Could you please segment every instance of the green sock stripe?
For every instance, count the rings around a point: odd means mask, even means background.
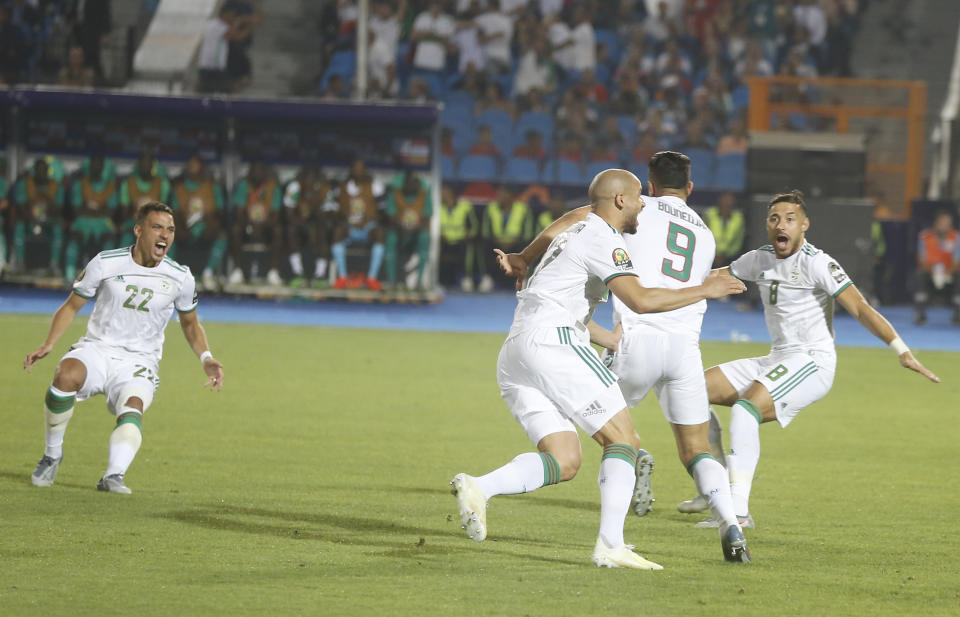
[[[55,414],[67,412],[74,407],[75,403],[76,395],[67,396],[67,397],[58,396],[48,389],[45,399],[45,405],[50,412]]]
[[[138,429],[142,435],[142,426],[140,416],[141,415],[129,413],[124,415],[117,421],[116,428],[123,424],[130,423],[135,424]]]
[[[815,362],[810,362],[802,367],[782,384],[778,384],[771,392],[771,396],[775,396],[789,386],[796,383],[798,379],[801,379],[812,370],[816,370],[817,368]]]
[[[559,465],[554,456],[548,452],[540,452],[539,455],[542,461],[544,469],[544,486],[559,484],[561,475]]]
[[[617,458],[623,460],[631,465],[635,467],[637,459],[637,451],[631,446],[627,444],[608,444],[604,449],[601,461],[611,458]]]
[[[693,458],[686,466],[687,471],[690,476],[693,477],[693,472],[694,468],[701,460],[706,459],[716,460],[711,454],[707,453],[700,453]]]
[[[773,396],[773,400],[777,401],[803,382],[805,379],[818,371],[818,367],[814,366],[803,373],[797,375],[795,380],[789,384],[785,384],[787,387],[777,390]]]
[[[762,423],[762,415],[756,406],[750,400],[741,398],[736,401],[734,405],[739,404],[752,415],[754,416],[758,423]]]

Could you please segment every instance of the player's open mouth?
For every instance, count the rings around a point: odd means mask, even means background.
[[[164,254],[168,246],[166,242],[165,242],[160,241],[155,244],[156,252],[160,254]]]
[[[788,247],[789,241],[789,237],[783,234],[778,234],[775,239],[775,244],[778,249],[784,250]]]

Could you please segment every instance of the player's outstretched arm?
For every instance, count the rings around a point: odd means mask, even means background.
[[[199,321],[196,311],[179,313],[181,328],[188,343],[193,351],[200,359],[208,379],[204,386],[217,391],[222,390],[224,378],[223,365],[213,357],[208,344],[204,328]]]
[[[75,318],[76,314],[86,303],[87,299],[75,293],[71,293],[67,299],[55,313],[45,342],[34,351],[27,355],[24,361],[24,368],[29,372],[37,361],[47,356]]]
[[[575,223],[585,220],[588,214],[593,210],[593,206],[587,205],[567,212],[544,229],[519,253],[513,253],[507,254],[496,248],[498,264],[507,276],[522,279],[526,274],[528,267],[546,251],[553,239]]]
[[[901,366],[916,371],[935,383],[939,383],[940,379],[916,359],[900,338],[889,321],[871,306],[866,301],[855,285],[851,284],[844,289],[837,297],[838,302],[870,332],[897,352]]]
[[[622,335],[622,326],[618,323],[613,331],[607,330],[592,320],[587,323],[591,342],[601,346],[613,352],[617,351]]]
[[[746,288],[743,282],[730,275],[708,276],[701,286],[678,289],[646,288],[640,285],[635,276],[618,276],[609,280],[607,284],[611,291],[633,311],[640,314],[662,312],[678,309],[705,299],[713,299],[744,292]]]

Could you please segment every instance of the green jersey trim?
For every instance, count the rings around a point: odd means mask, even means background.
[[[194,312],[198,307],[198,303],[187,309],[181,309],[177,308],[178,313],[184,314]]]
[[[95,296],[93,295],[89,296],[85,295],[74,289],[72,292],[73,293],[86,300],[90,300]]]
[[[832,294],[832,297],[836,298],[839,294],[849,286],[852,284],[852,281],[847,281],[845,284],[840,287],[837,291]]]

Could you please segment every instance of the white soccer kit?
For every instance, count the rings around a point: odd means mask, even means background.
[[[705,300],[668,312],[641,314],[634,313],[620,299],[614,298],[614,322],[623,325],[623,335],[617,353],[607,355],[605,361],[620,378],[620,387],[628,404],[634,407],[653,388],[665,416],[671,423],[687,425],[700,424],[709,420],[708,401],[699,344],[700,331],[707,304]],[[625,237],[627,248],[634,257],[640,284],[644,287],[678,289],[701,285],[710,273],[716,250],[713,234],[697,214],[678,197],[666,196],[661,198],[644,197],[645,207],[638,218],[638,233]]]
[[[836,367],[833,326],[834,298],[852,283],[840,265],[831,257],[808,242],[804,242],[799,251],[784,259],[778,259],[771,245],[748,252],[730,265],[731,273],[741,280],[755,282],[759,287],[766,323],[772,342],[770,354],[763,357],[738,360],[720,365],[720,369],[741,396],[755,380],[764,385],[773,397],[778,422],[785,428],[799,411],[826,395],[832,385]]]
[[[87,299],[95,299],[95,306],[87,325],[87,331],[64,357],[79,359],[87,367],[87,377],[76,398],[81,401],[100,393],[106,394],[109,410],[116,414],[124,402],[133,395],[143,399],[145,412],[160,381],[157,372],[162,353],[165,329],[175,307],[180,313],[196,310],[197,302],[194,279],[189,269],[166,257],[155,267],[149,268],[136,264],[132,257],[131,247],[100,252],[92,259],[73,284],[73,293]]]
[[[616,276],[637,276],[622,235],[592,212],[585,221],[573,225],[555,238],[523,290],[517,293],[518,301],[512,326],[498,357],[498,383],[504,400],[533,443],[537,443],[549,434],[575,430],[574,422],[591,436],[626,406],[617,384],[617,377],[604,366],[591,346],[586,326],[596,307],[608,294],[607,283]]]

